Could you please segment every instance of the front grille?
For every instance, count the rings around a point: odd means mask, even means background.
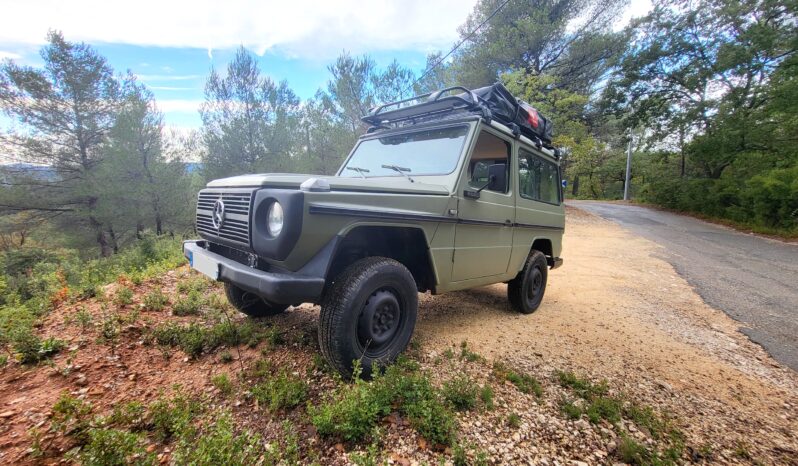
[[[206,189],[199,192],[196,216],[196,229],[204,237],[210,239],[217,238],[241,245],[250,246],[249,231],[250,212],[253,190],[249,189]],[[214,206],[219,199],[223,201],[225,214],[221,228],[217,229],[213,224],[212,218]]]

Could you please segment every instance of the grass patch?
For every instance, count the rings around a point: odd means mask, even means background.
[[[265,338],[265,334],[257,324],[247,321],[237,323],[224,321],[210,326],[204,326],[198,323],[180,324],[173,322],[162,324],[154,328],[146,337],[146,341],[151,344],[156,344],[162,347],[178,347],[191,358],[196,358],[205,353],[209,353],[221,346],[233,347],[242,344],[246,344],[250,346],[255,346]]]
[[[502,363],[497,361],[493,366],[493,373],[495,377],[501,380],[509,380],[520,392],[527,394],[533,394],[539,398],[543,396],[543,389],[541,384],[535,377],[508,367]]]
[[[161,440],[167,440],[173,437],[189,435],[193,431],[192,422],[196,416],[202,412],[202,405],[197,401],[189,397],[178,389],[171,398],[162,396],[156,401],[150,404],[148,411],[148,424],[155,434]]]
[[[512,428],[515,429],[519,428],[521,424],[521,419],[519,415],[515,413],[510,413],[507,418],[507,425]]]
[[[114,303],[118,305],[123,306],[132,304],[133,300],[133,291],[129,288],[125,286],[120,286],[116,291],[114,299]]]
[[[559,382],[562,387],[569,388],[582,398],[587,399],[599,396],[605,396],[608,392],[608,387],[606,381],[602,381],[596,385],[587,379],[578,376],[572,372],[568,372],[558,371],[556,374]]]

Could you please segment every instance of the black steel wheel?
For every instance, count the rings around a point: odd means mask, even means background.
[[[534,250],[527,260],[524,269],[512,280],[508,284],[508,298],[513,308],[524,314],[530,314],[536,311],[542,302],[546,287],[547,279],[548,266],[545,255],[541,252]]]
[[[364,377],[370,377],[374,370],[390,363],[408,346],[415,325],[418,303],[416,284],[412,274],[400,262],[382,257],[373,257],[360,260],[351,265],[338,276],[326,296],[321,310],[319,326],[319,341],[322,354],[329,363],[345,377],[352,377],[353,361],[360,361]]]
[[[227,298],[231,305],[241,312],[252,317],[264,317],[276,315],[285,311],[290,306],[275,304],[268,302],[259,296],[227,282],[224,285]]]

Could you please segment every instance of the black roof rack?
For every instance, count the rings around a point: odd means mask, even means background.
[[[406,99],[381,105],[373,108],[361,120],[372,125],[373,129],[384,128],[388,125],[415,119],[441,116],[443,114],[456,112],[475,113],[490,121],[491,117],[491,111],[474,92],[461,86],[454,86],[431,93],[416,96]],[[457,94],[451,94],[452,91],[461,91]],[[418,103],[410,104],[417,101]]]

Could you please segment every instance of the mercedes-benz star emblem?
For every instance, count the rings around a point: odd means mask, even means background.
[[[218,199],[215,203],[213,208],[212,219],[213,226],[218,230],[222,227],[225,219],[225,207],[222,199]]]

